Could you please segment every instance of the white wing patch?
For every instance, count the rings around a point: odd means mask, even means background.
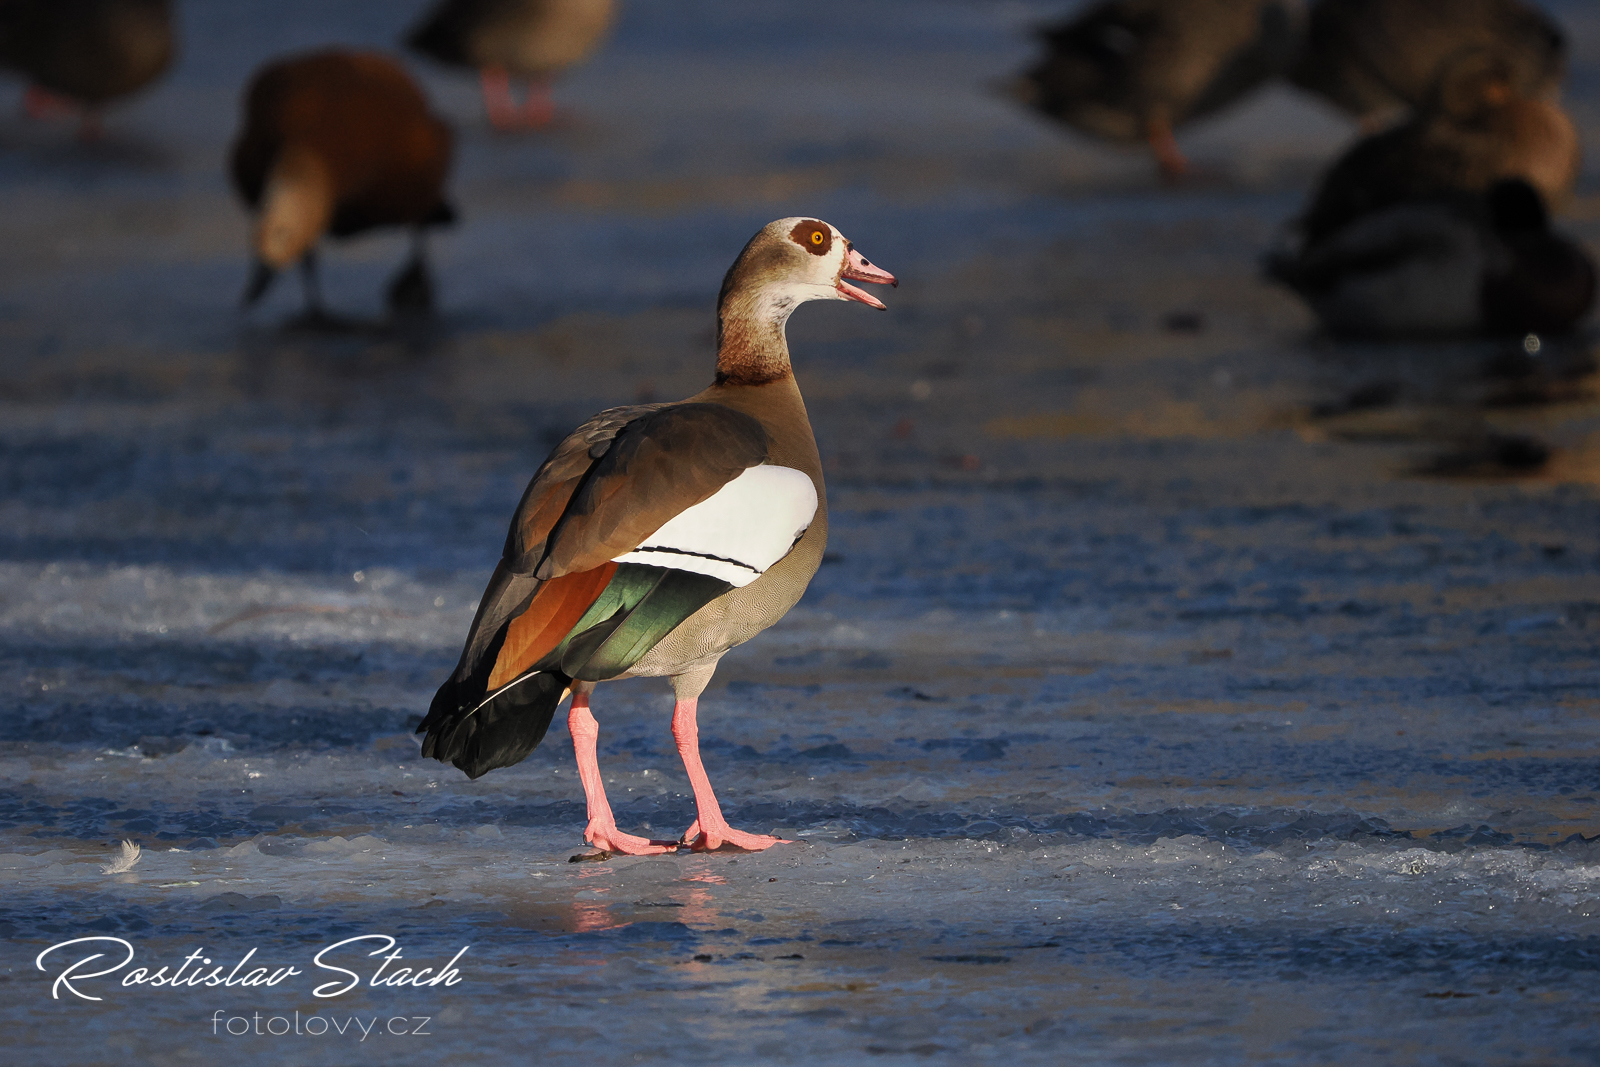
[[[809,526],[819,503],[814,485],[806,474],[791,468],[766,464],[749,468],[709,498],[675,516],[632,551],[613,559],[617,563],[636,563],[700,573],[727,581],[736,587],[748,585],[784,556]]]

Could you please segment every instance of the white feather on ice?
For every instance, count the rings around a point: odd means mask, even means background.
[[[141,846],[135,842],[126,839],[121,842],[121,852],[118,858],[101,868],[101,873],[107,875],[125,873],[131,870],[138,861],[141,855]]]

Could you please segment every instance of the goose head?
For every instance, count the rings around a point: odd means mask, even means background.
[[[864,258],[837,228],[822,220],[794,216],[769,223],[750,240],[725,276],[719,298],[719,307],[734,301],[747,305],[792,308],[805,301],[820,299],[856,300],[882,310],[886,305],[849,282],[853,280],[897,286],[896,278]]]
[[[896,277],[869,262],[835,226],[815,218],[791,217],[770,222],[749,241],[723,279],[718,305],[719,380],[765,381],[789,375],[785,328],[789,316],[798,305],[811,300],[854,300],[882,310],[885,304],[851,282],[897,285]]]

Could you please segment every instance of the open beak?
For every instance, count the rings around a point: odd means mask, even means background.
[[[843,298],[858,301],[878,309],[886,309],[886,305],[870,294],[848,283],[846,279],[877,284],[886,284],[897,288],[897,281],[893,275],[875,266],[851,246],[848,252],[845,264],[836,285]]]

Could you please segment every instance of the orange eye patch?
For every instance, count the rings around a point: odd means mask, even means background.
[[[819,256],[827,253],[831,248],[833,237],[830,228],[825,224],[815,220],[802,220],[790,232],[791,239],[811,253]]]

